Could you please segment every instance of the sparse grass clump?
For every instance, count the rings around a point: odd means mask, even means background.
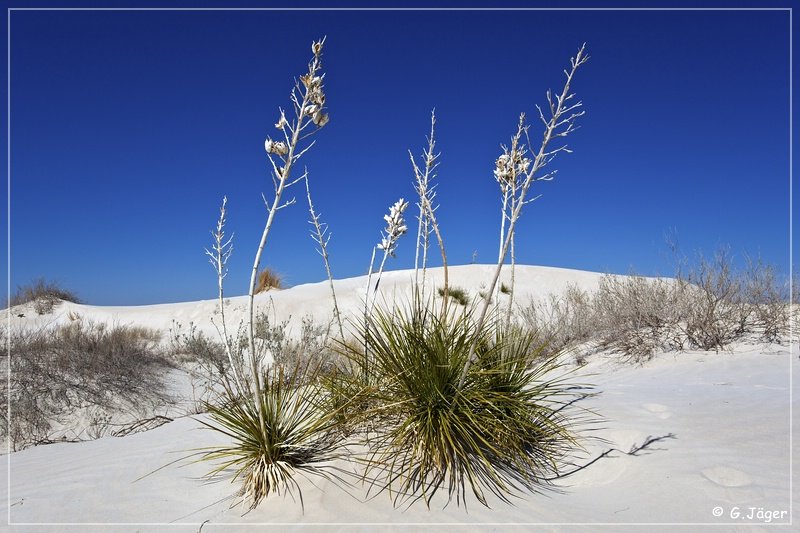
[[[366,442],[369,447],[366,476],[381,490],[388,491],[396,505],[422,500],[428,505],[440,489],[447,492],[448,499],[466,504],[469,490],[483,505],[488,505],[487,495],[492,494],[505,501],[522,489],[538,492],[556,471],[564,454],[576,444],[569,412],[561,409],[575,392],[551,374],[558,366],[553,359],[536,362],[538,347],[531,336],[518,329],[500,330],[494,319],[478,330],[470,312],[443,318],[415,302],[410,308],[376,312],[371,328],[361,332],[371,349],[373,378],[363,393],[369,400],[364,419],[377,419],[381,422],[371,426]],[[477,345],[475,364],[471,366],[462,386],[459,381],[473,342]],[[358,376],[344,382],[349,394],[358,389]],[[356,349],[349,354],[357,360],[364,354]]]
[[[82,303],[81,299],[72,291],[64,288],[58,282],[46,280],[45,278],[38,278],[29,284],[18,287],[16,291],[9,301],[9,308],[27,303],[33,302],[36,313],[42,315],[50,313],[55,306],[61,301],[66,301],[76,303]]]
[[[279,290],[283,288],[283,279],[281,275],[269,268],[265,268],[260,272],[255,290],[256,294],[274,289]]]
[[[469,303],[469,297],[467,291],[464,289],[457,287],[449,286],[447,292],[447,296],[455,301],[459,304],[466,307]],[[438,291],[439,296],[443,297],[445,296],[445,292],[444,288],[439,288]]]

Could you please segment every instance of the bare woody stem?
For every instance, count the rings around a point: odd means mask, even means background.
[[[501,219],[500,238],[498,256],[498,261],[501,262],[505,260],[502,254],[502,249],[504,241],[505,235],[505,226],[506,220],[508,216],[507,214],[510,191],[507,186],[503,191],[503,196],[501,210]]]
[[[565,137],[574,130],[574,120],[583,115],[583,111],[573,113],[567,117],[563,115],[574,111],[581,106],[580,102],[573,104],[568,103],[574,95],[570,93],[570,86],[574,75],[577,70],[589,58],[585,54],[585,44],[571,61],[571,71],[565,71],[566,81],[560,96],[556,96],[556,102],[553,102],[548,91],[548,101],[550,105],[551,118],[546,120],[540,110],[540,117],[545,124],[545,129],[542,142],[531,167],[526,173],[518,199],[511,213],[508,228],[500,255],[501,258],[505,257],[508,251],[521,210],[526,202],[526,195],[533,182],[551,177],[552,173],[542,177],[538,176],[539,171],[550,162],[557,153],[563,151],[568,151],[565,145],[548,152],[549,143],[556,137]],[[487,313],[491,300],[490,295],[494,293],[503,265],[502,259],[497,265],[477,321],[476,330],[481,331],[485,323]],[[470,368],[476,362],[477,336],[471,343],[467,360],[462,370],[459,380],[458,389],[462,389]],[[564,130],[558,130],[564,125]]]
[[[251,368],[256,396],[258,400],[257,405],[261,406],[260,399],[262,395],[260,372],[256,353],[254,300],[259,266],[265,245],[276,214],[280,207],[282,195],[292,168],[292,161],[300,130],[299,126],[295,130],[289,150],[289,155],[283,170],[278,173],[278,184],[263,232],[261,237],[252,268],[248,294],[248,319],[249,323],[248,344]],[[264,425],[263,412],[259,407],[260,424]]]
[[[506,314],[506,327],[510,326],[513,308],[515,285],[515,269],[516,265],[515,244],[515,235],[512,234],[510,251],[511,257],[511,274],[509,292],[509,299]]]
[[[525,176],[526,166],[530,164],[530,160],[524,156],[528,149],[520,142],[528,127],[525,123],[525,117],[524,113],[520,115],[516,133],[512,136],[510,149],[502,145],[504,152],[498,159],[495,176],[501,188],[502,198],[500,236],[498,258],[498,262],[504,264],[506,258],[503,252],[503,245],[505,241],[505,234],[506,222],[510,220],[510,212],[513,212],[520,185],[520,178]],[[499,285],[496,289],[496,308],[499,309],[500,301],[500,289]],[[513,239],[512,241],[512,254],[513,252]]]
[[[370,310],[369,301],[371,282],[377,247],[373,247],[368,273],[367,286],[365,294],[364,311],[364,326],[365,330],[364,341],[364,368],[363,370],[365,383],[369,381],[369,343],[368,341],[370,325]]]

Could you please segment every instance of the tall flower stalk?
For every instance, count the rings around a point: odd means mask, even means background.
[[[283,195],[287,188],[306,178],[306,173],[297,178],[291,178],[292,170],[299,159],[313,146],[314,142],[304,143],[306,139],[328,123],[329,117],[325,110],[325,99],[321,58],[325,38],[312,44],[313,57],[309,63],[307,72],[296,82],[290,96],[293,110],[293,118],[289,120],[282,109],[275,127],[282,135],[283,140],[274,140],[269,136],[265,142],[265,147],[271,167],[271,173],[274,189],[272,202],[264,201],[268,208],[268,215],[253,263],[248,294],[248,348],[256,402],[259,407],[259,420],[263,429],[265,421],[261,402],[262,390],[260,376],[261,372],[255,339],[255,305],[254,300],[259,267],[266,242],[276,214],[280,210],[294,203],[294,198],[284,202]],[[273,361],[271,354],[267,354],[267,366],[271,365]]]
[[[209,257],[209,261],[217,274],[220,321],[220,326],[214,324],[223,343],[238,390],[244,392],[244,381],[240,375],[241,369],[234,357],[230,338],[227,331],[224,300],[224,279],[228,274],[227,263],[233,251],[233,235],[227,238],[225,234],[227,196],[223,197],[220,213],[215,230],[211,232],[214,240],[211,250],[206,248],[205,252]]]
[[[343,436],[338,427],[338,409],[327,404],[319,382],[320,367],[299,364],[291,370],[282,365],[273,365],[272,354],[260,352],[264,345],[256,346],[254,299],[258,271],[265,244],[277,212],[295,202],[294,198],[284,199],[285,191],[300,180],[306,180],[308,197],[310,202],[306,169],[300,177],[293,177],[292,173],[299,160],[314,143],[306,141],[328,122],[321,69],[322,40],[312,43],[312,58],[305,73],[296,82],[290,96],[292,104],[291,118],[281,109],[275,128],[279,132],[278,139],[266,138],[265,148],[271,166],[274,195],[271,202],[264,198],[268,215],[254,261],[249,290],[249,328],[246,333],[249,357],[242,356],[228,336],[224,310],[223,281],[227,273],[226,264],[232,250],[232,240],[224,237],[226,202],[224,198],[211,250],[206,250],[217,273],[222,327],[220,334],[225,340],[225,347],[236,381],[225,378],[222,383],[224,389],[216,402],[205,404],[211,419],[203,424],[227,437],[228,443],[199,451],[201,460],[223,461],[208,474],[210,479],[232,472],[234,480],[242,480],[242,503],[249,501],[251,509],[271,493],[291,494],[296,489],[302,506],[302,491],[295,478],[298,473],[339,479],[324,463],[338,458]],[[312,217],[327,266],[325,229],[311,206]]]
[[[383,216],[387,224],[385,229],[382,233],[382,240],[373,249],[370,262],[365,296],[364,319],[365,330],[369,331],[371,314],[386,261],[389,256],[394,258],[399,238],[408,231],[403,215],[408,206],[408,202],[401,198],[391,206],[388,214]],[[383,255],[376,275],[377,279],[373,289],[372,282],[373,271],[377,250],[383,250]],[[365,337],[364,350],[364,362],[365,366],[364,373],[365,380],[369,380],[369,347]]]
[[[430,184],[436,176],[437,160],[440,154],[435,153],[435,109],[431,114],[431,130],[428,139],[428,145],[421,155],[424,163],[424,170],[420,168],[411,152],[409,154],[415,177],[415,190],[419,198],[418,202],[419,214],[415,260],[414,297],[423,300],[425,293],[427,261],[427,251],[429,246],[431,231],[435,234],[442,258],[444,278],[444,285],[442,291],[442,299],[441,316],[446,316],[449,299],[449,277],[446,251],[435,213],[439,206],[434,206],[434,200],[436,195],[435,186]],[[422,280],[420,285],[419,276],[419,261],[420,249],[422,253]]]
[[[525,145],[521,143],[522,136],[526,131],[526,126],[524,120],[524,114],[520,114],[517,131],[512,137],[510,148],[501,144],[503,152],[496,161],[495,165],[494,176],[500,187],[502,198],[501,218],[498,263],[504,264],[506,255],[504,251],[506,222],[509,222],[518,202],[517,194],[521,188],[522,182],[532,162],[530,158],[526,157],[527,149]],[[514,236],[509,228],[511,243],[512,271],[512,284],[511,293],[513,296],[513,270],[515,261],[514,252]],[[500,287],[497,287],[495,298],[499,305]]]
[[[414,282],[415,290],[419,290],[420,296],[424,296],[425,289],[427,262],[427,255],[431,233],[435,224],[433,201],[436,195],[435,188],[431,183],[436,176],[437,160],[440,154],[435,154],[435,138],[434,134],[436,118],[434,109],[431,114],[431,127],[430,134],[427,138],[428,146],[422,153],[421,159],[424,165],[422,170],[409,149],[409,154],[415,178],[415,189],[419,199],[417,205],[419,210],[415,257],[415,269]],[[421,284],[419,277],[421,267],[422,273]]]
[[[554,148],[550,145],[556,139],[565,137],[576,129],[576,120],[583,115],[582,102],[573,102],[575,94],[571,92],[571,84],[577,69],[588,60],[584,44],[570,61],[571,67],[570,71],[564,70],[566,81],[561,93],[553,95],[551,91],[547,92],[549,111],[549,118],[545,117],[544,113],[538,105],[539,117],[544,125],[543,139],[537,152],[530,152],[533,157],[532,163],[521,178],[521,185],[508,220],[508,228],[500,253],[500,257],[477,320],[477,327],[479,331],[484,325],[491,300],[490,295],[494,293],[502,269],[503,259],[508,252],[517,222],[523,206],[536,199],[527,197],[530,188],[534,182],[552,179],[556,171],[540,172],[561,152],[570,152],[566,143]],[[476,359],[477,340],[472,342],[467,361],[464,365],[459,382],[459,390],[464,385],[469,369]],[[528,146],[532,146],[528,134],[529,127],[525,122],[525,117],[523,113],[518,126],[517,135],[525,135]]]
[[[516,133],[511,138],[511,147],[501,146],[503,152],[495,163],[494,176],[500,186],[500,192],[502,196],[502,207],[500,213],[500,249],[497,259],[498,263],[503,264],[506,258],[504,251],[506,222],[510,222],[519,201],[518,195],[532,161],[526,156],[527,148],[521,141],[523,135],[527,130],[525,123],[525,113],[520,115]],[[511,311],[514,299],[514,270],[516,266],[515,234],[509,227],[509,236],[511,240],[511,287],[506,320],[507,324],[511,319]],[[496,306],[500,306],[500,285],[495,289]]]
[[[383,216],[387,224],[385,229],[382,233],[382,240],[374,247],[370,265],[368,279],[366,299],[367,311],[370,311],[374,305],[374,299],[379,286],[386,261],[388,257],[395,257],[396,248],[400,237],[407,232],[407,227],[405,223],[403,215],[408,206],[408,202],[401,198],[391,206],[388,214]],[[382,250],[383,254],[380,265],[376,273],[377,278],[374,288],[371,289],[371,280],[372,276],[376,250]],[[373,295],[370,301],[370,291]]]

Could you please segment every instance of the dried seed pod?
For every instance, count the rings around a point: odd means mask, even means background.
[[[289,124],[283,112],[281,112],[281,115],[278,121],[274,126],[278,129],[282,129]]]
[[[265,142],[265,149],[267,153],[280,155],[281,156],[288,154],[288,149],[287,145],[283,142],[279,141],[274,141],[268,138]]]
[[[312,120],[317,127],[322,127],[326,125],[329,121],[329,116],[327,113],[323,113],[320,109],[313,116]]]

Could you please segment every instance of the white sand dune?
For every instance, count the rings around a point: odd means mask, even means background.
[[[14,313],[11,318],[11,327],[22,326],[34,327],[40,325],[65,323],[76,315],[95,321],[120,324],[137,324],[166,332],[178,322],[185,328],[191,323],[199,330],[209,335],[218,335],[210,319],[216,316],[218,299],[193,302],[123,307],[115,306],[96,306],[66,303],[58,307],[53,315],[38,317],[31,311],[21,318]],[[267,313],[270,319],[276,322],[289,321],[293,331],[298,329],[302,318],[309,317],[321,325],[333,319],[333,304],[328,282],[323,282],[298,285],[286,290],[264,292],[256,296],[258,309]],[[516,301],[522,302],[551,293],[560,293],[570,284],[588,290],[596,288],[602,275],[597,273],[549,267],[517,266],[515,281]],[[494,265],[469,265],[449,267],[449,281],[451,285],[465,289],[470,297],[476,298],[491,280]],[[366,283],[366,276],[334,281],[338,302],[343,316],[359,316],[363,311]],[[409,302],[414,270],[385,271],[379,287],[378,300]],[[226,297],[226,316],[229,326],[238,324],[246,316],[247,296]],[[426,280],[427,286],[439,287],[443,286],[443,268],[428,269]],[[500,280],[510,286],[510,269],[505,269]]]
[[[9,454],[0,467],[9,482],[1,487],[0,506],[10,519],[9,531],[80,531],[88,526],[65,525],[95,523],[100,531],[197,531],[203,523],[202,531],[253,531],[252,524],[273,524],[278,529],[388,530],[400,526],[413,530],[437,530],[467,524],[504,532],[509,524],[538,524],[549,531],[617,529],[613,524],[633,525],[626,530],[651,531],[651,524],[673,524],[672,528],[695,532],[707,525],[723,525],[722,530],[771,530],[769,524],[790,522],[790,507],[799,500],[791,495],[791,422],[800,410],[791,392],[792,377],[797,378],[797,358],[786,345],[741,344],[726,352],[689,352],[661,354],[642,366],[624,365],[608,354],[594,354],[579,371],[580,381],[594,384],[600,394],[585,402],[605,419],[593,434],[607,441],[587,440],[584,463],[611,447],[626,451],[652,437],[665,437],[634,456],[617,451],[558,483],[561,491],[524,495],[513,506],[495,500],[489,509],[472,500],[467,509],[436,497],[430,509],[419,503],[408,509],[394,509],[386,493],[367,499],[367,489],[358,483],[346,489],[322,479],[301,480],[305,509],[290,497],[271,497],[249,514],[241,507],[230,508],[230,497],[238,487],[225,482],[209,484],[200,479],[209,465],[176,460],[198,448],[222,442],[222,435],[203,429],[197,419],[184,416],[156,429],[119,438],[107,437],[93,441],[40,446]],[[104,307],[64,304],[49,318],[13,316],[12,325],[67,321],[69,312],[92,320],[144,325],[166,331],[174,320],[214,333],[209,319],[217,302],[211,301],[132,307]],[[295,322],[308,315],[322,323],[332,315],[327,282],[299,286],[258,297],[262,304],[272,299],[274,317]],[[563,290],[570,282],[588,290],[597,286],[600,274],[544,267],[517,267],[516,281],[518,301]],[[489,266],[472,265],[451,268],[451,282],[475,295],[489,279]],[[362,305],[365,277],[336,281],[337,295],[345,315],[358,311]],[[413,271],[386,272],[380,293],[388,299],[407,292]],[[245,309],[245,298],[231,298],[229,318],[235,322]],[[439,286],[442,272],[436,268],[430,274]]]

